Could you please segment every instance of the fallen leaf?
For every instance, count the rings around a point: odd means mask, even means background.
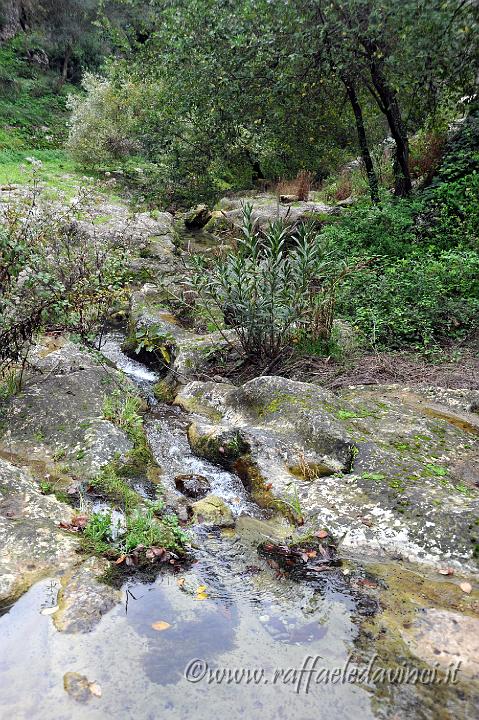
[[[102,691],[101,687],[98,683],[94,682],[91,682],[89,686],[90,691],[93,696],[97,697],[101,697],[102,695]]]
[[[271,490],[273,486],[273,484],[272,483],[268,483],[265,485],[265,489],[267,490]]]
[[[127,555],[123,554],[114,562],[118,565],[121,564],[125,561]]]
[[[472,585],[468,582],[462,582],[459,587],[462,591],[467,594],[470,594],[472,590]]]
[[[196,594],[196,599],[199,600],[206,600],[208,597],[207,593],[204,592]]]
[[[163,631],[169,629],[171,626],[168,622],[164,621],[158,621],[152,624],[152,628],[157,631]]]
[[[326,530],[322,529],[314,533],[314,535],[320,539],[323,539],[327,537],[328,536],[328,532]]]
[[[45,608],[41,610],[41,614],[45,616],[53,615],[55,613],[59,610],[59,606],[57,604],[56,606]]]
[[[444,568],[441,568],[437,571],[441,574],[447,576],[452,575],[454,574],[454,570],[452,568],[448,567]]]
[[[183,577],[181,577],[177,579],[177,583],[178,587],[182,588],[183,587],[185,583],[185,578]]]
[[[197,588],[197,593],[199,594],[204,593],[207,589],[208,588],[204,585],[202,585]]]
[[[84,529],[87,524],[89,519],[87,515],[77,515],[77,516],[73,518],[72,523],[71,523],[73,527],[76,527],[80,529]]]

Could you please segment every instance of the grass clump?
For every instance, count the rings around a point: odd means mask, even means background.
[[[153,461],[153,457],[149,448],[144,430],[141,412],[143,408],[143,400],[126,389],[124,390],[115,390],[112,394],[105,396],[103,406],[103,415],[105,419],[110,421],[125,432],[133,444],[133,449],[129,454],[129,465],[136,467],[140,469],[144,468]]]
[[[126,512],[130,511],[134,508],[138,507],[140,500],[140,496],[128,484],[124,477],[120,474],[123,469],[118,462],[114,461],[105,465],[91,482],[92,487],[110,500],[119,504],[123,507]]]
[[[161,548],[182,554],[188,541],[188,536],[179,525],[177,515],[166,515],[159,517],[160,503],[153,503],[143,511],[138,509],[130,515],[126,515],[124,522],[115,522],[110,513],[93,513],[90,518],[83,532],[83,545],[86,550],[93,553],[115,557],[121,557],[141,548],[142,552],[151,548]]]

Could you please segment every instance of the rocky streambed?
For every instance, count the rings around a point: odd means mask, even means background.
[[[167,351],[161,364],[145,365],[143,355],[125,354],[125,332],[119,327],[106,335],[97,354],[64,338],[49,336],[36,347],[23,391],[4,406],[0,444],[0,686],[0,715],[18,718],[182,718],[226,711],[233,717],[424,718],[476,718],[479,698],[479,593],[477,588],[479,415],[477,391],[424,387],[353,387],[334,393],[315,385],[272,376],[259,377],[238,387],[209,373],[210,362],[230,340],[218,334],[198,334],[182,326],[163,304],[164,282],[174,282],[176,262],[169,235],[175,231],[169,219],[161,217],[161,230],[148,225],[149,241],[141,231],[141,272],[149,268],[149,282],[132,294],[129,333],[153,326]],[[84,555],[77,534],[65,530],[79,513],[111,507],[83,491],[109,462],[126,463],[135,445],[125,429],[105,417],[105,397],[129,392],[143,399],[143,425],[155,468],[130,477],[131,488],[143,498],[154,497],[157,489],[188,530],[191,546],[188,562],[167,572],[120,574],[108,559]],[[401,669],[411,675],[388,677],[386,672]]]

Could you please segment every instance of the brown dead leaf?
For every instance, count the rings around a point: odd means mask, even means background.
[[[183,588],[185,584],[185,578],[183,577],[179,577],[181,578],[178,578],[176,582],[177,582],[178,587]]]
[[[157,631],[163,631],[169,629],[171,626],[168,622],[160,620],[152,624],[152,628]]]
[[[468,582],[464,582],[459,585],[459,586],[462,591],[467,594],[470,594],[472,590],[472,585]]]
[[[320,539],[323,539],[327,537],[328,536],[328,532],[326,530],[322,529],[322,530],[317,531],[313,534]]]
[[[122,554],[115,562],[116,565],[122,564],[126,559],[126,555],[124,554]]]
[[[79,529],[83,529],[85,528],[87,524],[89,519],[87,515],[78,515],[72,519],[72,521],[71,525]]]

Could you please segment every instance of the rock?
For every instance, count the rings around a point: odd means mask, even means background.
[[[297,195],[280,195],[280,202],[284,204],[290,204],[298,201],[298,199]]]
[[[196,502],[192,505],[193,517],[193,522],[219,527],[234,527],[235,522],[231,511],[221,498],[211,494]]]
[[[53,616],[55,626],[58,631],[68,633],[86,633],[91,631],[105,614],[121,600],[122,596],[120,591],[100,581],[110,565],[108,561],[101,558],[92,557],[61,579],[62,588],[59,592],[58,601],[59,610]]]
[[[235,345],[236,336],[233,330],[200,335],[182,327],[168,310],[164,308],[164,296],[159,287],[152,284],[146,284],[132,295],[130,306],[130,348],[134,349],[135,339],[139,332],[145,329],[151,333],[151,339],[157,344],[157,355],[161,358],[160,363],[164,375],[168,375],[166,387],[165,380],[157,390],[160,397],[169,396],[168,386],[184,383],[201,375],[211,361],[216,359]],[[162,346],[166,353],[160,350]]]
[[[190,498],[196,499],[204,497],[210,490],[210,484],[207,478],[200,475],[192,474],[188,475],[179,475],[175,477],[175,486],[178,491]]]
[[[435,608],[426,608],[419,611],[415,620],[400,631],[411,652],[422,660],[433,665],[438,662],[442,669],[447,670],[453,664],[460,663],[459,675],[479,679],[479,618]]]
[[[37,483],[28,470],[16,467],[0,458],[0,545],[2,549],[0,557],[0,605],[14,600],[40,578],[64,571],[78,562],[77,548],[79,543],[75,537],[59,529],[60,522],[70,523],[73,515],[72,509],[52,496],[41,494]]]
[[[191,210],[185,215],[184,220],[185,227],[190,230],[201,229],[208,223],[212,216],[211,212],[205,204],[200,204],[195,208]]]
[[[352,195],[347,198],[342,200],[337,201],[336,204],[337,207],[349,207],[353,205],[354,205],[355,201]]]
[[[44,476],[76,476],[82,479],[90,478],[97,474],[100,468],[115,458],[125,458],[133,446],[125,432],[103,418],[103,406],[105,397],[121,386],[136,392],[135,386],[114,369],[97,361],[93,354],[66,340],[57,340],[53,346],[47,338],[44,343],[36,347],[31,357],[32,370],[27,374],[23,391],[12,398],[5,412],[7,430],[0,439],[0,450],[20,463],[33,467]]]
[[[235,199],[234,203],[230,200],[225,205],[229,208],[233,203],[233,209],[221,209],[221,216],[217,216],[215,220],[206,227],[207,231],[215,233],[218,223],[223,230],[228,227],[232,230],[241,228],[243,219],[243,205],[248,202],[253,204],[252,217],[262,231],[275,220],[282,219],[288,225],[293,225],[299,222],[313,221],[320,227],[332,215],[338,215],[341,211],[340,207],[327,205],[323,203],[313,202],[297,202],[293,200],[294,204],[281,204],[276,196],[268,195],[260,195],[253,198]]]
[[[331,338],[337,345],[342,353],[346,355],[351,353],[359,347],[359,338],[358,333],[351,323],[340,319],[335,319],[333,322]]]
[[[328,527],[336,537],[343,537],[342,546],[363,553],[384,553],[440,567],[446,563],[467,573],[476,571],[478,537],[479,495],[474,483],[461,480],[474,464],[479,447],[474,416],[412,395],[409,391],[362,388],[350,388],[337,395],[317,386],[276,377],[260,377],[238,388],[227,384],[192,382],[180,391],[174,403],[206,419],[193,422],[187,433],[194,454],[220,464],[240,477],[258,504],[285,512],[291,519],[300,515],[310,529]]]

